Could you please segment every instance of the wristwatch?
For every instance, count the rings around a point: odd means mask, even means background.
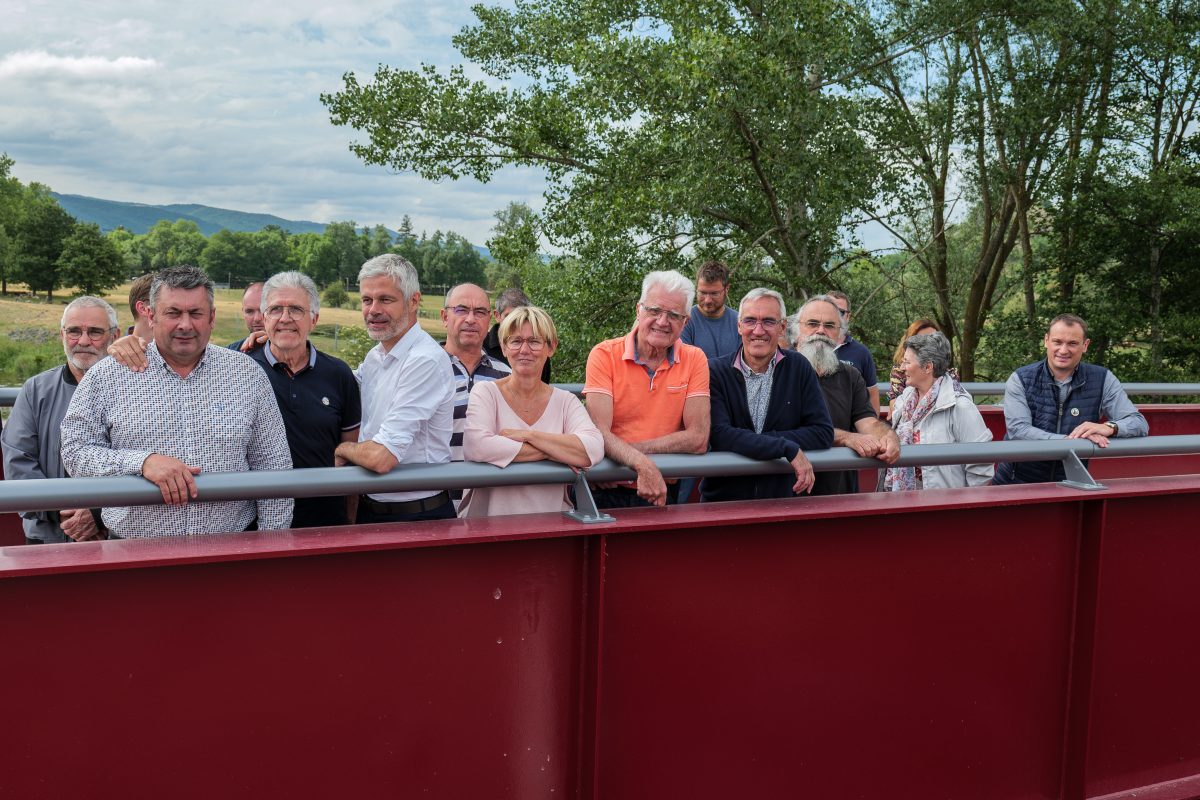
[[[1118,425],[1111,421],[1106,421],[1105,423],[1111,430],[1110,436],[1115,437],[1118,432]]]

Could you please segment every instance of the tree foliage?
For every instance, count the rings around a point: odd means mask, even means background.
[[[1045,321],[1060,310],[1105,315],[1099,291],[1112,272],[1137,275],[1145,313],[1116,347],[1126,353],[1146,348],[1151,366],[1164,360],[1174,268],[1167,263],[1185,240],[1176,210],[1192,208],[1185,169],[1197,132],[1197,0],[1098,0],[1027,0],[1003,5],[972,0],[893,2],[790,0],[775,3],[663,0],[632,4],[519,0],[513,8],[476,6],[477,22],[459,32],[454,44],[483,77],[470,78],[466,67],[379,68],[368,81],[348,73],[341,91],[322,97],[334,121],[362,134],[350,147],[364,161],[439,179],[489,180],[504,165],[538,167],[549,179],[542,214],[511,219],[512,207],[498,215],[494,280],[546,285],[547,299],[580,332],[613,335],[627,322],[624,309],[647,269],[688,266],[717,255],[733,264],[735,285],[768,285],[793,298],[833,286],[853,289],[864,341],[887,360],[895,337],[915,314],[935,317],[954,342],[964,378],[1000,376],[1035,347]],[[863,252],[853,235],[863,220],[887,227],[899,243],[897,256]],[[1159,225],[1127,219],[1123,235],[1096,218],[1102,204],[1130,212],[1154,208]],[[533,230],[566,258],[542,262],[527,257]],[[569,276],[570,291],[554,281]]]
[[[98,225],[94,223],[76,223],[72,232],[65,240],[57,264],[62,285],[75,287],[81,294],[97,295],[122,283],[126,277],[126,266],[117,245],[103,235]]]

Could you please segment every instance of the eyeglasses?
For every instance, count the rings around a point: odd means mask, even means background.
[[[801,324],[805,329],[810,330],[820,329],[831,332],[837,332],[840,328],[839,324],[831,321],[823,322],[813,319],[801,321]]]
[[[781,324],[781,320],[774,318],[741,317],[738,321],[739,325],[749,330],[753,330],[760,325],[767,331],[771,331]]]
[[[109,332],[116,328],[105,328],[91,327],[83,328],[76,326],[62,328],[68,339],[75,340],[79,340],[85,336],[89,339],[94,341],[103,339]]]
[[[282,319],[286,314],[295,319],[299,319],[310,312],[308,309],[299,306],[291,305],[272,305],[267,308],[265,312],[265,316],[271,319]]]
[[[487,318],[490,314],[490,309],[485,307],[470,307],[463,305],[457,305],[452,307],[446,306],[445,308],[450,311],[457,317],[472,316],[478,318]]]
[[[659,318],[665,315],[669,322],[673,324],[682,324],[688,319],[687,315],[665,309],[655,306],[648,306],[643,303],[638,304],[643,313],[650,317]]]
[[[537,353],[541,351],[546,343],[543,340],[535,338],[525,338],[515,337],[507,340],[505,344],[511,350],[515,352],[519,351],[526,345],[532,353]]]

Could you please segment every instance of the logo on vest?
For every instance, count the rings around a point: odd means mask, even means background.
[[[1080,414],[1080,410],[1076,407],[1077,408],[1072,408],[1070,413],[1074,417],[1078,417]]]

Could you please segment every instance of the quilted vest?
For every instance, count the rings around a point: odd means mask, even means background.
[[[1045,360],[1018,368],[1016,373],[1024,388],[1026,401],[1031,413],[1033,427],[1053,433],[1067,434],[1084,421],[1099,422],[1104,383],[1107,371],[1104,367],[1081,362],[1072,377],[1072,383],[1064,390],[1055,383]],[[1004,463],[997,465],[994,484],[1027,483],[1061,481],[1066,477],[1061,461]],[[1006,432],[1005,439],[1011,438]]]

